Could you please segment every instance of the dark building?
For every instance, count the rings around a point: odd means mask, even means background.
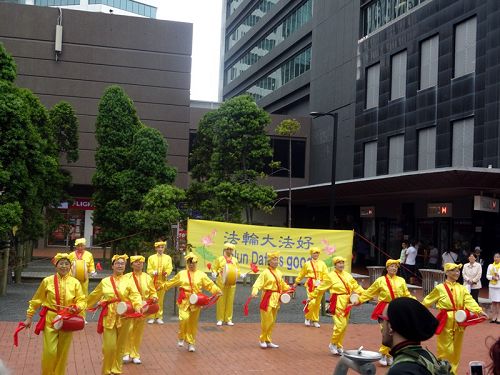
[[[16,84],[32,90],[48,108],[62,100],[68,101],[75,109],[79,122],[80,157],[77,163],[63,166],[72,173],[74,185],[71,194],[75,199],[72,207],[62,203],[61,208],[76,227],[77,236],[85,236],[90,244],[94,234],[91,217],[91,179],[95,169],[94,157],[96,148],[95,123],[100,98],[107,87],[114,84],[120,85],[133,100],[142,123],[160,130],[168,142],[168,162],[178,170],[176,185],[185,188],[188,184],[188,155],[190,108],[190,87],[192,28],[191,24],[136,17],[61,9],[43,7],[0,3],[0,40],[14,57],[18,72]],[[55,53],[56,26],[59,22],[63,27],[61,53]],[[63,244],[67,239],[60,233],[54,233],[48,240],[49,245]]]
[[[500,193],[500,123],[498,74],[500,69],[500,3],[495,0],[307,0],[299,1],[271,0],[227,0],[225,23],[225,52],[223,62],[223,99],[249,92],[267,111],[284,115],[306,115],[313,110],[338,115],[337,152],[332,156],[333,116],[316,118],[311,126],[308,183],[295,189],[292,214],[295,227],[324,227],[329,225],[328,216],[332,181],[336,182],[335,228],[351,228],[371,242],[370,255],[374,261],[382,259],[380,249],[398,257],[402,239],[418,239],[425,244],[434,243],[441,251],[456,246],[468,251],[478,244],[491,255],[500,241],[499,197]],[[331,159],[335,160],[336,172],[332,179]]]

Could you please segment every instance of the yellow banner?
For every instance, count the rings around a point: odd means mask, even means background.
[[[223,244],[227,242],[235,245],[234,255],[240,264],[241,273],[249,272],[251,263],[255,264],[262,270],[267,264],[267,252],[280,251],[279,269],[287,276],[296,276],[304,263],[310,259],[309,249],[316,246],[322,250],[320,257],[331,268],[333,256],[342,256],[346,258],[345,270],[350,272],[351,268],[353,236],[354,232],[350,230],[324,230],[248,225],[231,223],[188,219],[188,243],[192,245],[192,249],[199,257],[198,270],[208,271],[209,267],[218,257],[223,255]]]

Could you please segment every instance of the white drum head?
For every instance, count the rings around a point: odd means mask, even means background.
[[[280,296],[280,299],[282,303],[286,304],[290,302],[291,298],[290,294],[286,293],[285,293]]]
[[[352,293],[349,298],[351,303],[354,304],[359,302],[359,295],[355,293]]]
[[[117,310],[117,314],[122,315],[127,311],[128,307],[126,303],[127,302],[118,302],[116,310]]]
[[[318,287],[321,283],[321,280],[315,280],[314,282],[314,286]]]
[[[190,303],[192,304],[196,304],[198,301],[198,295],[193,293],[189,298]]]
[[[60,315],[58,315],[53,319],[57,321],[53,324],[54,329],[59,330],[60,330],[63,324],[63,320]]]
[[[467,315],[465,311],[463,310],[457,310],[455,314],[455,319],[458,323],[462,323],[463,322],[467,319]]]

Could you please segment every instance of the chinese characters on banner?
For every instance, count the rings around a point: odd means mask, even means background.
[[[236,248],[234,255],[240,264],[241,273],[250,272],[250,263],[256,263],[261,269],[267,265],[266,252],[280,251],[280,258],[279,267],[285,276],[295,276],[301,268],[304,263],[310,259],[309,249],[316,246],[322,250],[320,257],[331,268],[333,256],[342,256],[346,258],[346,270],[350,272],[351,267],[353,238],[354,232],[350,230],[327,230],[261,226],[189,219],[188,224],[188,241],[192,246],[193,250],[199,257],[199,270],[207,270],[206,263],[213,263],[216,258],[222,255],[223,244],[227,242],[234,244]]]

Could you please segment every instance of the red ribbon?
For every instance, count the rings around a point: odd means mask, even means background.
[[[371,317],[372,320],[378,320],[379,316],[381,316],[382,315],[385,308],[388,304],[388,302],[382,301],[380,301],[376,306],[373,311]]]
[[[246,301],[244,305],[244,316],[248,316],[249,312],[249,305],[253,297],[251,295]]]
[[[179,288],[179,295],[177,301],[178,305],[179,303],[179,306],[186,297],[186,294],[184,288]]]
[[[17,347],[18,345],[18,333],[25,328],[26,328],[26,324],[25,326],[24,322],[19,322],[17,327],[13,335],[14,345],[15,346]]]
[[[97,333],[102,334],[104,330],[104,327],[103,322],[104,316],[107,316],[108,310],[108,305],[112,303],[119,302],[120,300],[119,298],[115,298],[108,301],[103,301],[98,303],[98,305],[94,308],[87,309],[92,312],[93,312],[100,308],[102,308],[102,309],[99,316],[97,328]]]
[[[254,262],[250,263],[250,267],[252,271],[252,272],[257,273],[259,272],[259,270],[258,266],[254,263],[252,263]]]
[[[307,300],[303,300],[302,303],[303,304],[305,305],[303,310],[306,315],[309,311],[309,301]]]
[[[208,270],[212,270],[211,269],[212,266],[210,262],[206,264],[206,265],[208,269]]]
[[[278,292],[276,291],[270,290],[266,290],[263,295],[260,305],[260,309],[264,311],[267,311],[269,304],[270,298],[273,292]]]
[[[98,271],[102,271],[103,269],[103,268],[100,262],[99,261],[96,265],[96,267],[95,267]]]
[[[438,335],[442,332],[446,324],[448,317],[448,310],[443,310],[445,309],[441,310],[440,311],[436,317],[436,318],[439,322],[439,323],[435,331],[435,334]]]
[[[308,289],[308,291],[311,292],[314,290],[314,279],[312,278],[308,278],[307,283],[306,282]]]

